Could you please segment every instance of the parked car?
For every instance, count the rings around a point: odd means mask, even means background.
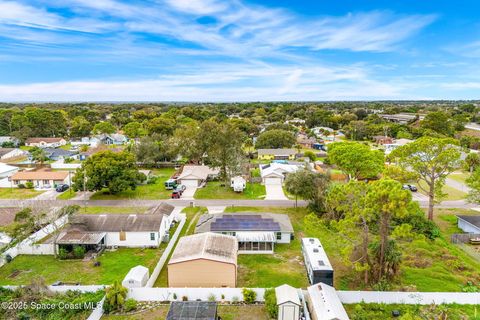
[[[171,198],[174,199],[179,199],[181,196],[181,192],[176,190],[173,190],[172,195],[171,193]]]
[[[180,192],[182,195],[183,193],[186,189],[186,186],[182,184],[178,184],[175,189],[175,190]]]
[[[68,190],[69,186],[66,184],[59,184],[61,185],[57,185],[56,190],[58,192],[63,192],[67,190]]]
[[[406,190],[410,190],[412,192],[417,192],[418,190],[416,186],[408,184],[405,185],[404,184],[402,188]]]
[[[177,187],[177,183],[176,180],[172,179],[168,179],[170,180],[165,181],[164,185],[165,185],[166,190],[172,190],[176,188]]]

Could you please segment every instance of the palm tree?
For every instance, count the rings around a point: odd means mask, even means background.
[[[128,289],[122,286],[119,281],[115,281],[112,286],[106,288],[106,296],[105,303],[108,307],[110,312],[112,310],[122,309],[126,299],[128,291]]]

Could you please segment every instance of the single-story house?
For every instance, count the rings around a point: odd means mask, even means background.
[[[263,160],[294,160],[296,155],[296,150],[294,149],[258,149],[258,159]]]
[[[306,297],[307,305],[312,320],[350,320],[334,288],[323,283],[318,283],[307,288],[307,293]]]
[[[102,143],[106,145],[122,145],[127,143],[128,139],[125,135],[116,133],[118,134],[102,134],[95,137]]]
[[[313,148],[313,146],[317,141],[317,139],[310,137],[303,133],[298,133],[296,139],[297,143],[305,148]]]
[[[192,186],[197,187],[201,186],[205,182],[206,182],[209,177],[213,177],[219,174],[219,169],[213,169],[205,165],[185,165],[177,179],[178,182],[186,186]]]
[[[377,144],[383,145],[388,144],[392,144],[393,142],[393,138],[387,136],[377,135],[372,137],[373,141]]]
[[[237,267],[237,256],[238,246],[236,238],[232,236],[208,232],[182,237],[179,241],[168,264],[168,287],[201,287],[205,288],[214,287],[236,287]]]
[[[0,148],[0,160],[8,160],[16,158],[20,158],[26,156],[27,154],[27,152],[18,148]]]
[[[272,185],[270,184],[282,185],[287,174],[295,172],[301,169],[302,165],[279,163],[274,162],[265,165],[259,164],[261,179],[262,177],[262,183]]]
[[[62,159],[64,160],[67,159],[75,157],[78,153],[72,151],[66,150],[59,148],[44,148],[44,150],[45,154],[48,159],[56,161]]]
[[[143,287],[147,284],[149,277],[149,269],[143,266],[139,265],[136,266],[132,268],[131,268],[125,277],[122,282],[122,285],[127,288],[134,288]]]
[[[401,146],[403,146],[411,142],[413,142],[413,140],[402,138],[401,139],[397,139],[392,143],[384,144],[385,152],[387,155],[391,153],[392,151]]]
[[[28,138],[25,143],[26,146],[30,147],[51,148],[57,148],[59,147],[67,144],[67,141],[63,138],[36,137],[34,138]]]
[[[203,320],[217,320],[217,302],[201,301],[173,301],[170,305],[166,320],[196,320],[194,319]]]
[[[57,245],[62,246],[83,245],[90,249],[95,249],[101,247],[158,247],[163,240],[166,232],[170,229],[170,225],[163,215],[155,214],[94,214],[81,214],[70,217],[69,222],[70,226],[60,234],[57,240]]]
[[[304,119],[296,118],[288,120],[287,119],[284,123],[286,124],[295,125],[303,125],[307,122]]]
[[[11,136],[0,136],[0,146],[3,146],[5,144],[9,144],[15,146],[15,147],[19,145],[19,139]]]
[[[85,160],[92,155],[99,152],[104,151],[109,151],[117,153],[124,151],[124,149],[120,147],[113,147],[107,148],[104,146],[102,147],[92,147],[87,150],[87,151],[79,153],[79,160],[83,161],[84,160]]]
[[[300,320],[300,312],[301,304],[297,289],[291,286],[285,284],[275,288],[275,291],[278,309],[278,320]]]
[[[101,142],[97,137],[83,137],[79,140],[74,140],[70,142],[72,146],[79,146],[84,145],[96,148]]]
[[[20,184],[24,184],[24,185],[28,182],[32,182],[35,188],[53,188],[57,185],[62,184],[66,184],[70,185],[70,173],[67,171],[59,171],[37,170],[26,170],[17,172],[10,177],[12,181],[14,186],[18,186]]]
[[[244,177],[240,176],[236,176],[231,178],[231,186],[235,192],[243,192],[246,187],[246,181]]]
[[[457,224],[460,229],[467,233],[480,234],[480,215],[457,215],[458,220]]]
[[[0,179],[12,176],[14,174],[19,171],[19,168],[15,166],[8,165],[3,163],[0,163]]]
[[[178,221],[178,216],[175,214],[179,211],[175,211],[175,207],[172,205],[162,202],[157,206],[149,211],[148,213],[150,214],[163,215],[166,224],[171,225],[174,221]]]
[[[200,216],[195,228],[195,233],[200,233],[211,232],[234,236],[238,239],[239,253],[246,254],[270,254],[274,252],[274,243],[290,243],[294,235],[294,230],[288,215],[284,214],[261,213],[241,212],[242,213],[222,214],[205,214]]]

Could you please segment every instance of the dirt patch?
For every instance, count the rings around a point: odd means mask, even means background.
[[[20,270],[15,270],[7,277],[11,279],[18,277],[17,276],[22,273],[22,271]]]

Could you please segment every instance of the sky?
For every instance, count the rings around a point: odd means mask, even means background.
[[[277,0],[273,1],[213,0],[46,0],[0,1],[0,101],[190,101],[195,102],[242,101],[418,100],[429,99],[480,99],[480,1],[415,0],[327,0],[303,1]]]

